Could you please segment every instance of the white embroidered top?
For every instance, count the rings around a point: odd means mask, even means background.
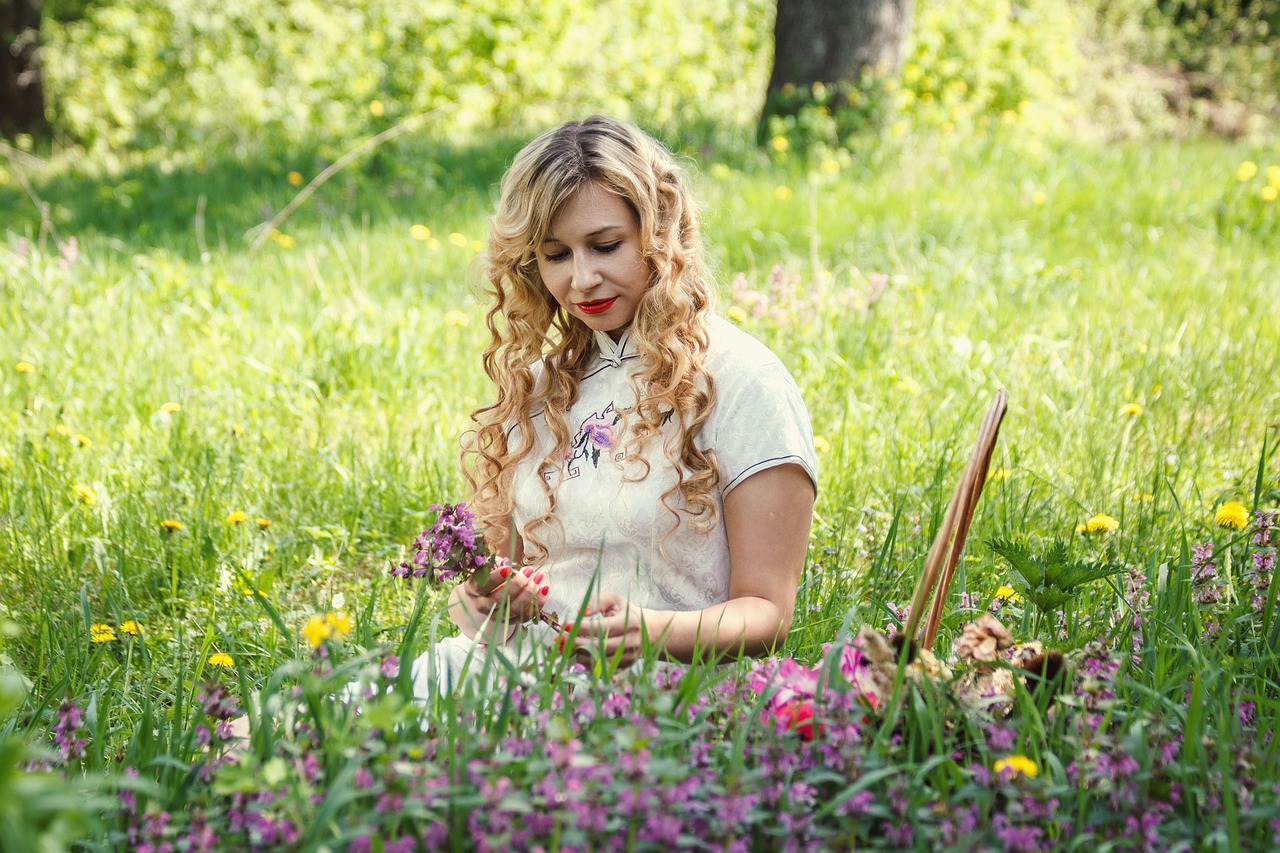
[[[637,400],[627,379],[639,370],[641,360],[625,333],[616,344],[607,334],[596,332],[596,348],[580,384],[579,398],[566,415],[573,434],[569,457],[559,469],[534,470],[554,444],[541,413],[534,414],[535,447],[514,472],[515,528],[525,539],[529,523],[547,513],[547,495],[535,478],[540,477],[556,491],[555,517],[535,532],[549,551],[543,570],[550,588],[546,609],[566,619],[579,612],[591,593],[613,589],[641,607],[684,611],[701,609],[728,600],[729,560],[722,498],[750,475],[781,464],[798,463],[817,484],[816,456],[810,419],[798,388],[782,362],[765,346],[723,318],[711,320],[711,342],[706,364],[715,384],[716,398],[713,410],[696,441],[700,447],[714,449],[721,476],[716,500],[721,511],[717,528],[703,535],[690,528],[684,511],[678,521],[660,500],[677,479],[656,438],[646,450],[651,470],[641,479],[645,467],[627,458],[620,411],[633,407]],[[660,434],[669,440],[676,436],[675,424],[667,424]],[[508,441],[520,441],[516,427]]]

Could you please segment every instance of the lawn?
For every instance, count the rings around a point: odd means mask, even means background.
[[[950,849],[1259,849],[1277,841],[1277,588],[1267,514],[1280,504],[1275,446],[1280,418],[1280,201],[1280,150],[1218,141],[1093,145],[998,132],[992,136],[906,135],[814,162],[784,153],[699,152],[689,155],[726,315],[773,347],[795,374],[811,411],[822,463],[817,519],[783,670],[838,664],[858,626],[892,627],[900,617],[987,406],[1007,388],[1009,411],[935,652],[946,659],[963,626],[992,606],[1016,639],[1066,651],[1069,682],[1057,701],[1021,687],[990,709],[960,705],[940,685],[903,680],[872,712],[834,677],[805,695],[814,718],[798,722],[763,685],[776,664],[662,670],[655,677],[573,669],[555,655],[534,672],[497,674],[501,685],[418,712],[393,692],[355,713],[324,698],[359,672],[379,672],[449,628],[441,591],[388,577],[440,503],[465,499],[456,451],[470,411],[489,395],[478,361],[486,336],[476,263],[501,171],[522,140],[493,139],[470,149],[404,141],[339,173],[252,252],[247,237],[319,172],[319,160],[194,162],[115,175],[33,172],[31,186],[48,215],[13,181],[0,185],[0,596],[0,824],[9,839],[88,839],[86,849],[416,849],[649,849],[723,842],[725,850],[865,846]],[[1073,560],[1111,564],[1118,572],[1053,601],[1024,584],[988,543],[1000,538],[1040,555],[1061,540]],[[228,762],[217,723],[233,707],[278,711],[247,752]]]

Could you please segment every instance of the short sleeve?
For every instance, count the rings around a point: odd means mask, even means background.
[[[705,446],[715,451],[722,478],[721,493],[725,495],[751,475],[783,464],[796,464],[803,468],[817,488],[817,465],[811,421],[798,386],[782,362],[765,346],[724,320],[716,330],[723,339],[723,346],[714,349],[708,363],[715,385],[715,407],[703,431]]]

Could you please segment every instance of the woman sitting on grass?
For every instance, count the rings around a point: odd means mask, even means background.
[[[513,652],[550,645],[557,639],[539,612],[578,622],[574,642],[630,666],[650,644],[671,660],[766,654],[787,637],[809,537],[816,484],[813,436],[801,395],[784,366],[767,348],[714,313],[695,206],[681,168],[660,144],[631,124],[598,117],[562,125],[534,140],[518,154],[502,182],[501,199],[491,222],[485,270],[494,302],[487,318],[492,337],[482,360],[498,396],[471,414],[476,427],[464,440],[464,466],[474,494],[470,504],[489,543],[518,567],[494,572],[485,586],[468,580],[453,590],[449,611],[463,634],[439,642],[415,663],[415,692],[422,696],[450,684],[482,645]]]

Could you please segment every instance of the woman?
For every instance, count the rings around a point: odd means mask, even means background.
[[[575,645],[599,649],[629,666],[652,643],[668,658],[687,662],[703,655],[759,655],[787,637],[810,531],[816,479],[812,431],[798,388],[778,359],[757,341],[713,314],[696,210],[682,171],[663,147],[631,124],[597,117],[561,125],[522,149],[504,178],[498,210],[491,220],[486,272],[494,302],[487,317],[492,338],[482,358],[497,398],[471,414],[477,428],[464,439],[464,467],[474,493],[470,504],[490,543],[520,568],[481,586],[469,581],[454,589],[449,608],[463,635],[436,644],[437,679],[453,675],[479,645],[546,645],[554,639],[547,625],[530,621],[541,611],[576,620]]]

